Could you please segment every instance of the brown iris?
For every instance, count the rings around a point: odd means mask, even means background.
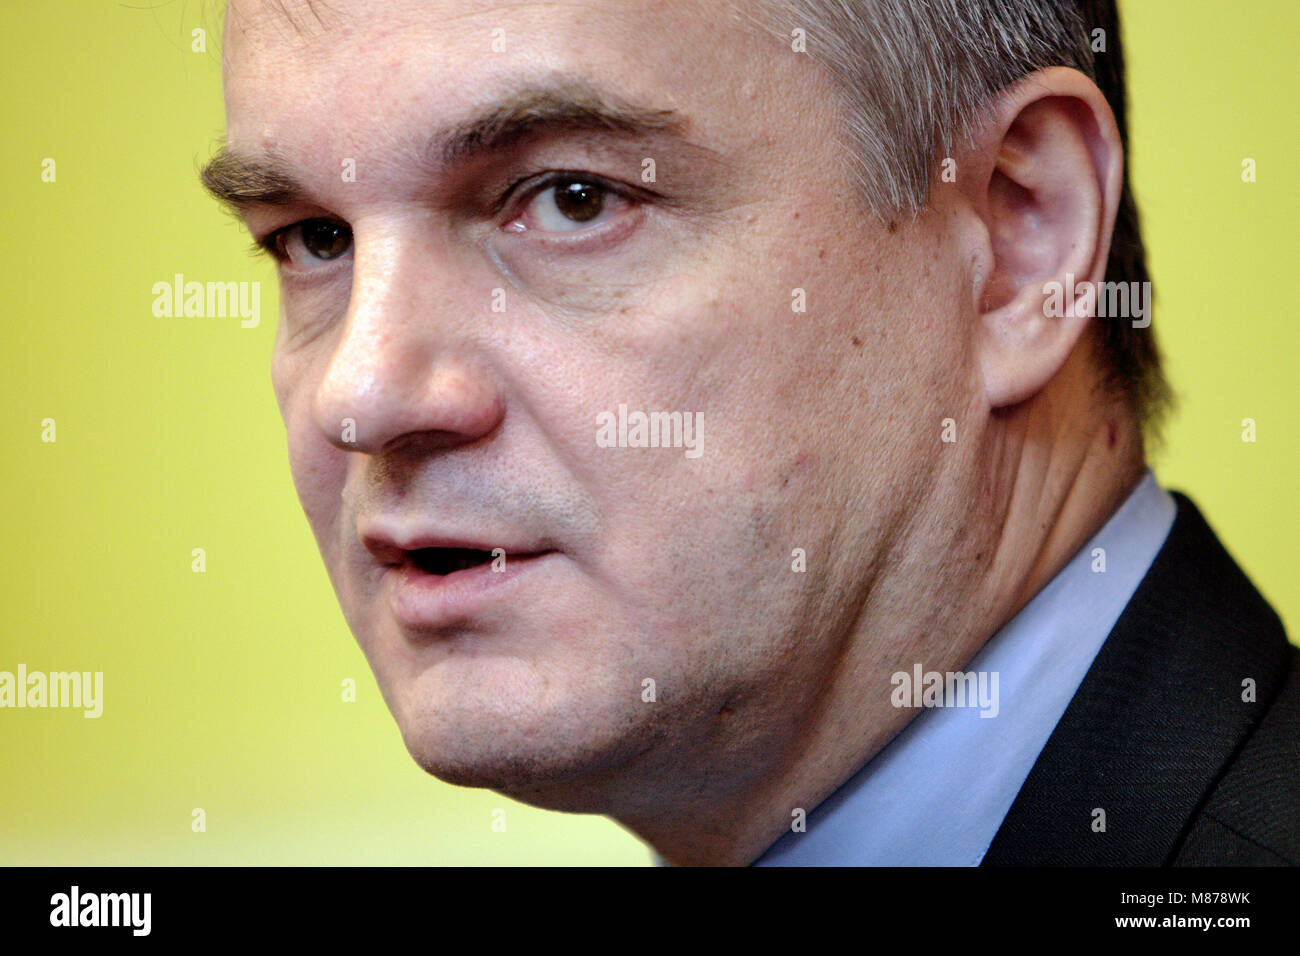
[[[312,256],[324,260],[333,259],[347,252],[351,245],[352,237],[350,229],[345,225],[327,220],[312,220],[301,225],[301,233],[303,245]]]
[[[585,222],[595,218],[603,210],[605,194],[599,186],[588,182],[578,181],[562,181],[555,186],[555,205],[562,215],[571,220],[578,222]]]

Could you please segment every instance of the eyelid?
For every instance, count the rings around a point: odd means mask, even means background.
[[[310,219],[302,219],[273,230],[259,238],[255,237],[250,252],[255,255],[266,254],[279,263],[287,260],[288,256],[280,252],[277,244],[279,237],[289,230],[298,227]]]
[[[518,217],[529,202],[546,189],[565,181],[589,182],[629,202],[644,203],[656,197],[654,193],[615,181],[598,174],[577,170],[551,170],[521,179],[508,188],[496,205],[494,215],[500,218],[505,210],[504,223],[510,222]]]
[[[250,252],[255,255],[267,254],[278,263],[286,263],[289,259],[289,255],[281,253],[277,245],[277,239],[294,229],[301,227],[310,222],[322,221],[334,223],[347,228],[351,233],[351,225],[342,219],[333,216],[321,215],[313,215],[298,219],[293,222],[275,229],[260,238],[255,238]]]
[[[545,190],[561,182],[576,180],[591,183],[628,202],[639,204],[651,201],[663,201],[664,197],[652,191],[613,180],[603,175],[576,169],[553,169],[524,177],[511,184],[496,202],[492,210],[493,218],[501,218],[504,211],[508,211],[502,223],[509,223],[521,215],[529,202]],[[323,215],[309,215],[274,229],[259,237],[255,237],[249,251],[254,256],[267,255],[280,264],[288,262],[290,257],[278,248],[279,239],[290,231],[312,221],[320,220],[337,223],[350,229],[350,224],[335,216]]]

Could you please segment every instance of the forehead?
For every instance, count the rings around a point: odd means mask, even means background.
[[[331,151],[380,142],[399,127],[454,120],[503,97],[520,86],[566,77],[606,91],[615,97],[679,113],[691,121],[691,133],[724,145],[752,125],[767,98],[788,98],[806,73],[785,44],[757,27],[746,0],[736,4],[722,0],[522,0],[508,3],[472,0],[232,0],[226,13],[225,68],[229,142],[251,148],[277,143],[289,132]]]
[[[694,78],[748,62],[753,67],[781,50],[756,32],[741,8],[725,0],[524,0],[508,3],[474,0],[231,0],[227,15],[225,53],[227,81],[236,86],[302,80],[302,94],[354,93],[360,98],[379,89],[396,89],[396,80],[425,75],[446,96],[459,90],[472,97],[479,85],[542,70],[607,77],[613,81],[687,91]]]
[[[661,24],[664,28],[679,28],[692,21],[710,29],[745,23],[756,24],[763,0],[296,0],[294,0],[228,0],[227,27],[236,29],[227,37],[238,42],[309,42],[316,39],[362,33],[373,36],[402,33],[466,35],[496,28],[556,25],[571,27],[581,21],[594,22],[603,27]],[[639,33],[626,38],[638,42],[653,38]]]

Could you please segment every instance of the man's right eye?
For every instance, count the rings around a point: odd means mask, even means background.
[[[277,260],[300,270],[320,269],[325,263],[345,256],[351,252],[353,241],[351,229],[345,224],[334,220],[322,219],[309,219],[278,230],[266,239],[263,244]]]

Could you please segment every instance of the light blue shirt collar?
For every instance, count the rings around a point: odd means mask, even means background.
[[[981,706],[926,707],[862,769],[808,815],[805,832],[787,832],[754,865],[978,866],[1032,767],[1100,649],[1163,544],[1173,523],[1176,505],[1149,471],[1103,527],[1022,610],[989,640],[964,671],[998,675],[997,717],[981,717]]]

